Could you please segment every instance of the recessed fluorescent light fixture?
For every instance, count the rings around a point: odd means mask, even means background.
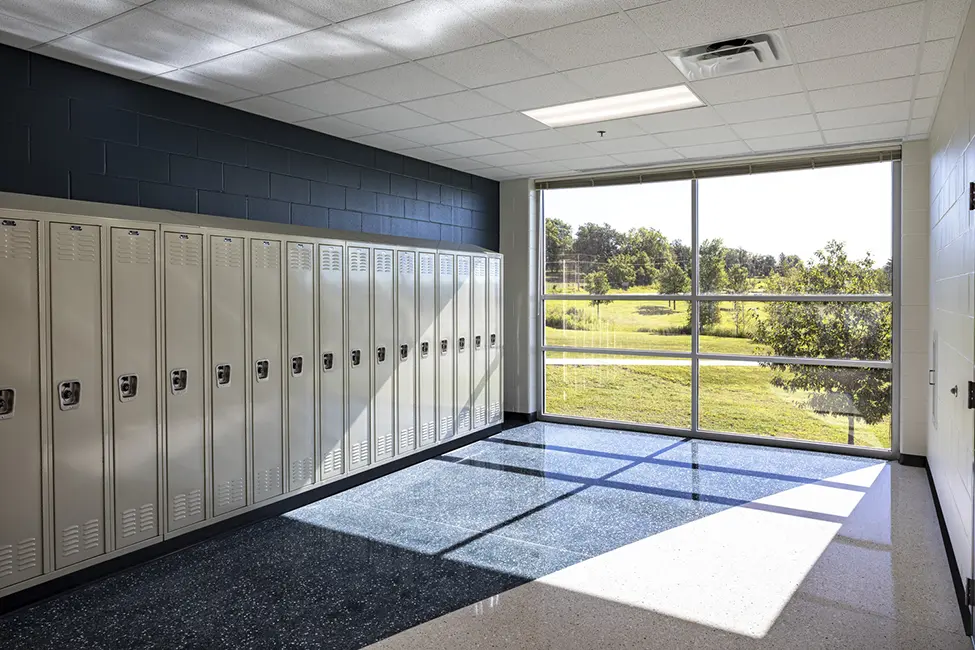
[[[524,114],[551,127],[561,127],[677,110],[701,106],[705,104],[685,85],[671,87],[603,98],[525,111]]]

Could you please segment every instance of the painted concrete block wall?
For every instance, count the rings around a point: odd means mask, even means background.
[[[541,342],[537,341],[538,313],[538,241],[535,193],[532,182],[528,180],[502,181],[500,188],[500,251],[505,257],[503,296],[504,304],[504,411],[526,414],[536,413],[541,406],[537,403],[537,361]]]
[[[928,385],[929,353],[929,218],[928,213],[930,174],[929,143],[925,140],[905,143],[902,153],[902,195],[901,286],[900,429],[901,453],[922,456],[927,455],[927,425],[930,408],[930,390]]]
[[[973,441],[975,437],[975,411],[967,409],[964,393],[967,382],[974,379],[975,354],[975,214],[968,209],[968,184],[975,180],[975,22],[975,13],[970,10],[946,83],[930,136],[930,203],[929,207],[930,247],[930,347],[937,347],[937,377],[932,396],[936,417],[929,417],[928,436],[928,458],[962,579],[972,576],[972,515]],[[952,386],[958,386],[958,396],[951,394]]]
[[[89,69],[0,45],[0,190],[23,193],[346,230],[472,244],[498,250],[498,182],[487,179]]]

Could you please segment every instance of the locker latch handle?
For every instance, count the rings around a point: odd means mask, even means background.
[[[266,381],[269,377],[269,360],[265,359],[256,361],[256,377],[257,381]]]
[[[323,371],[329,371],[333,369],[334,357],[333,353],[323,353]]]
[[[58,383],[58,393],[59,405],[61,410],[70,410],[75,408],[80,404],[81,394],[81,382],[74,380],[68,380]]]
[[[9,419],[14,415],[15,399],[15,389],[11,388],[0,389],[0,419]]]
[[[377,364],[385,362],[386,358],[386,346],[381,346],[377,348],[376,354],[377,360]]]
[[[361,361],[361,350],[357,349],[353,349],[350,356],[351,362],[351,367],[356,367],[360,365]]]
[[[424,358],[428,357],[429,353],[429,342],[421,342],[421,357]]]
[[[495,348],[496,344],[496,334],[491,334],[490,337],[490,346]]]
[[[131,400],[137,396],[138,390],[138,376],[134,374],[122,375],[118,378],[119,401],[126,402]]]
[[[216,366],[215,370],[216,384],[219,386],[225,386],[230,384],[231,380],[231,364],[221,364]]]
[[[303,372],[303,356],[293,356],[291,362],[291,368],[292,376],[300,376]]]
[[[465,350],[466,345],[466,341],[465,337],[460,337],[458,340],[458,351],[460,352],[464,352]]]
[[[172,369],[170,376],[171,378],[170,382],[172,393],[177,394],[186,390],[188,382],[188,371],[185,369]]]
[[[406,343],[400,346],[400,360],[404,360],[408,359],[409,351],[409,347]]]
[[[475,338],[475,350],[480,350],[482,346],[482,338],[480,335],[476,335]]]
[[[448,351],[448,341],[447,339],[443,339],[440,343],[440,347],[441,353],[442,355],[446,355]]]

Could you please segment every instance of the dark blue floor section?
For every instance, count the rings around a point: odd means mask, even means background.
[[[356,649],[603,552],[734,506],[761,507],[749,502],[799,485],[824,479],[881,462],[862,458],[541,423],[521,426],[273,519],[267,520],[0,618],[0,649],[107,648],[225,649],[270,648]]]

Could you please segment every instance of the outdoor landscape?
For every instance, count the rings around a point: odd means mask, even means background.
[[[819,302],[734,300],[737,295],[757,294],[810,295],[889,294],[891,290],[891,265],[870,258],[850,259],[842,242],[828,241],[808,260],[785,252],[775,256],[726,247],[721,238],[702,241],[699,260],[701,293],[729,296],[700,303],[699,352],[712,354],[886,361],[891,358],[891,304],[887,302]],[[679,239],[671,241],[653,228],[634,228],[622,233],[607,224],[585,223],[575,229],[561,219],[546,218],[545,339],[546,346],[691,353],[691,301],[678,299],[561,299],[557,296],[651,294],[661,296],[691,293],[691,248]],[[701,359],[699,428],[877,447],[890,447],[891,370],[775,363],[749,359]],[[683,428],[691,427],[691,376],[689,359],[549,351],[546,358],[546,409],[548,413]]]

